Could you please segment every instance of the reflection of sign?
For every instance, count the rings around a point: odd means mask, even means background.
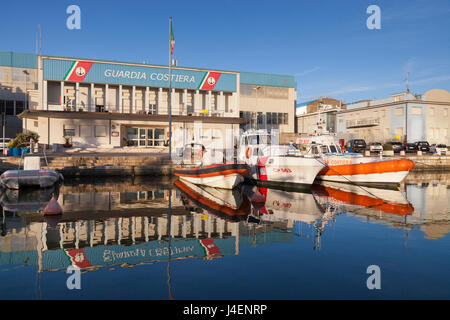
[[[80,268],[85,268],[91,266],[90,263],[86,257],[84,252],[83,249],[76,249],[72,250],[65,250],[65,252],[68,256],[71,262],[71,264],[76,266]]]
[[[203,109],[202,112],[202,113],[206,113],[204,114],[208,113],[208,110],[207,109]]]
[[[119,136],[119,132],[115,131],[112,131],[111,135],[114,137],[118,137]]]
[[[395,135],[396,139],[401,139],[401,135],[396,135],[396,137]]]

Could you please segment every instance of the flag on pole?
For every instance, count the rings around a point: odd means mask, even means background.
[[[173,49],[175,41],[174,38],[172,25],[172,21],[170,21],[170,46],[171,54],[173,54]]]

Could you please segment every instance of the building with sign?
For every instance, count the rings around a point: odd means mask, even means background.
[[[171,82],[172,88],[169,93],[169,67],[144,64],[36,55],[11,52],[0,52],[0,108],[11,117],[17,116],[22,120],[20,129],[16,124],[21,120],[14,119],[16,128],[8,121],[9,130],[7,135],[12,136],[15,131],[32,131],[38,133],[42,144],[63,144],[68,136],[74,146],[95,147],[102,146],[115,147],[134,146],[141,147],[164,146],[168,140],[169,109],[168,102],[170,94],[174,142],[179,145],[195,140],[207,145],[215,140],[222,140],[228,148],[234,144],[240,128],[248,128],[252,121],[264,117],[267,129],[282,132],[294,132],[296,85],[293,76],[287,76],[179,67],[172,68]]]

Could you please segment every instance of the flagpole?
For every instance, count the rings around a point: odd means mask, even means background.
[[[171,99],[171,94],[172,90],[171,86],[172,65],[172,45],[171,41],[172,25],[172,17],[169,17],[169,85],[168,102],[169,124],[169,158],[171,161],[172,157],[172,118]]]

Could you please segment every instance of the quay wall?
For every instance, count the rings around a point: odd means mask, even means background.
[[[61,173],[66,177],[87,176],[95,177],[100,176],[143,176],[147,175],[160,176],[172,176],[175,164],[168,159],[167,155],[139,156],[130,156],[126,155],[114,156],[106,156],[98,155],[96,156],[55,156],[48,159],[48,167]],[[416,166],[411,172],[440,171],[446,172],[450,171],[450,155],[446,156],[427,155],[417,156],[411,156],[395,157],[395,159],[403,158],[413,160]],[[0,159],[0,173],[9,170],[15,170],[18,168],[20,157],[4,157]],[[47,168],[45,160],[41,157],[41,168]]]

